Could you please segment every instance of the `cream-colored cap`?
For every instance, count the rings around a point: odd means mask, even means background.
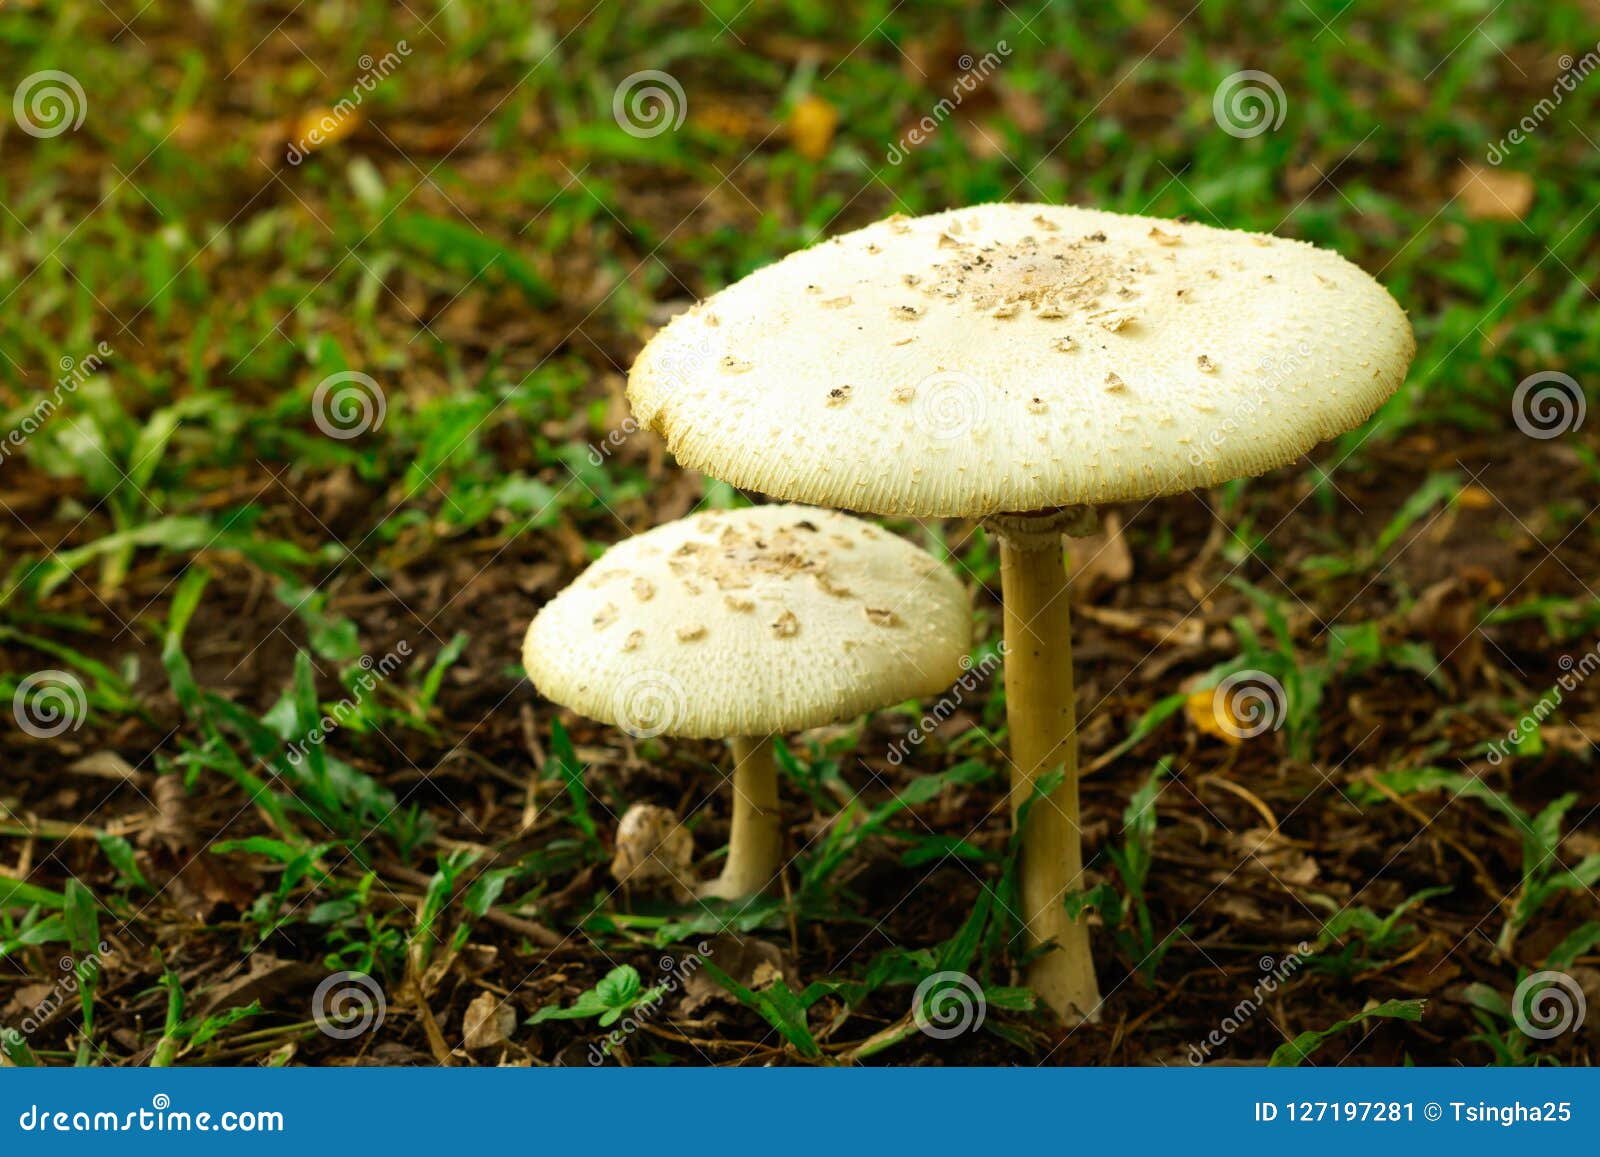
[[[967,594],[950,569],[916,546],[878,527],[836,512],[787,504],[704,512],[619,542],[539,611],[526,635],[523,662],[537,689],[550,700],[634,734],[713,738],[760,736],[838,722],[887,705],[942,692],[961,675],[971,643],[972,616]]]
[[[662,435],[681,464],[744,488],[785,499],[886,514],[974,517],[1136,499],[1212,485],[1286,464],[1319,442],[1361,424],[1400,384],[1416,347],[1401,308],[1375,280],[1336,253],[1272,236],[1069,207],[993,204],[911,219],[895,217],[796,253],[741,280],[676,318],[645,347],[631,373],[628,393],[637,417]]]

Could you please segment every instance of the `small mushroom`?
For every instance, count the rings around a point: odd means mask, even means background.
[[[870,226],[791,256],[710,298],[741,323],[709,332],[692,317],[679,317],[649,342],[630,373],[628,395],[636,417],[663,435],[680,465],[779,499],[903,516],[982,518],[1000,546],[1014,815],[1032,798],[1038,777],[1062,767],[1065,781],[1030,808],[1021,839],[1019,894],[1029,947],[1036,949],[1027,978],[1045,1002],[1069,1020],[1093,1019],[1101,1006],[1085,921],[1068,916],[1063,900],[1085,887],[1078,824],[1077,746],[1063,534],[1092,530],[1097,507],[1211,486],[1292,462],[1323,439],[1361,424],[1400,385],[1416,346],[1405,314],[1380,284],[1333,252],[1280,238],[1069,207],[997,203]],[[758,360],[755,372],[677,391],[668,368],[703,340]],[[1217,373],[1196,391],[1192,369],[1215,370],[1203,349],[1293,360],[1304,372],[1275,378],[1264,406],[1260,379]],[[920,324],[917,343],[902,346],[884,314],[905,300],[908,284],[941,303],[937,325]],[[808,283],[851,286],[849,299],[808,326],[794,325],[786,311]],[[930,382],[912,398],[863,389],[847,408],[830,408],[817,383],[851,381]],[[893,431],[894,450],[862,431]],[[866,246],[896,239],[870,258]],[[805,437],[773,437],[787,425]]]
[[[778,734],[840,722],[882,707],[942,692],[958,678],[971,643],[972,620],[965,589],[949,570],[905,540],[840,513],[798,506],[774,505],[707,512],[655,528],[612,547],[594,566],[617,567],[652,585],[654,597],[615,605],[582,576],[543,607],[528,628],[523,664],[541,695],[639,737],[726,738],[733,753],[733,809],[728,855],[721,876],[699,890],[704,896],[731,899],[762,891],[783,865],[783,838],[773,742]],[[650,847],[671,846],[671,833],[653,830]],[[595,619],[603,608],[612,616],[609,630],[596,630]]]
[[[657,888],[683,898],[689,890],[686,883],[693,854],[693,838],[671,809],[651,804],[637,803],[630,806],[619,821],[610,871],[619,884],[645,891]]]

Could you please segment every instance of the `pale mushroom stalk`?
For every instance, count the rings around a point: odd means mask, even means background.
[[[727,861],[719,877],[700,889],[702,897],[733,900],[756,894],[766,889],[782,867],[783,844],[778,774],[772,737],[737,737],[728,741],[735,765],[731,779],[732,813]]]
[[[1005,516],[988,520],[985,526],[999,538],[1004,615],[1005,683],[1011,758],[1010,806],[1014,820],[1033,794],[1038,779],[1059,767],[1065,778],[1052,793],[1033,802],[1021,834],[1019,890],[1028,948],[1055,945],[1029,965],[1028,986],[1069,1019],[1096,1020],[1100,1001],[1086,922],[1069,917],[1063,901],[1083,886],[1078,791],[1078,763],[1068,589],[1062,534],[1082,531],[1093,524],[1093,512],[1080,508],[1043,515]]]

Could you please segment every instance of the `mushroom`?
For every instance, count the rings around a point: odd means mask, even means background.
[[[777,498],[887,515],[978,518],[1000,541],[1014,814],[1034,795],[1038,777],[1061,767],[1065,781],[1028,811],[1021,842],[1021,916],[1032,946],[1055,945],[1030,967],[1029,986],[1068,1020],[1094,1017],[1100,1000],[1084,922],[1068,917],[1064,900],[1083,887],[1067,586],[1061,534],[1087,534],[1103,504],[1152,498],[1262,473],[1365,421],[1401,382],[1415,345],[1403,311],[1378,283],[1335,253],[1283,238],[1069,207],[995,204],[870,225],[764,267],[669,323],[643,350],[630,374],[629,396],[636,417],[662,435],[681,465]],[[752,368],[738,379],[714,374],[685,381],[670,368],[703,342],[710,351],[736,351]]]
[[[686,900],[691,892],[685,882],[693,856],[693,839],[672,810],[658,805],[635,803],[626,810],[618,824],[610,873],[619,884],[646,890],[657,887]]]
[[[701,894],[728,900],[765,889],[780,868],[783,845],[773,735],[840,722],[892,704],[941,692],[958,678],[971,643],[971,614],[964,587],[944,564],[902,538],[838,512],[788,505],[702,512],[618,543],[540,610],[525,635],[524,664],[535,686],[546,698],[640,737],[726,738],[734,759],[731,840],[723,873]]]

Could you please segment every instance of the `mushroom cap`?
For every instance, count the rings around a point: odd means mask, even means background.
[[[641,737],[660,734],[703,738],[765,735],[842,721],[894,703],[943,692],[969,664],[972,616],[966,592],[949,568],[916,546],[876,526],[836,512],[787,504],[701,512],[617,543],[538,613],[525,635],[524,664],[536,688],[550,700]]]
[[[885,514],[977,517],[1146,498],[1262,473],[1365,421],[1401,382],[1416,346],[1403,310],[1375,280],[1341,256],[1300,241],[1168,220],[1034,204],[992,204],[915,218],[893,217],[789,256],[744,278],[672,320],[644,349],[630,373],[629,397],[637,417],[663,435],[679,463],[741,487],[784,499]]]

